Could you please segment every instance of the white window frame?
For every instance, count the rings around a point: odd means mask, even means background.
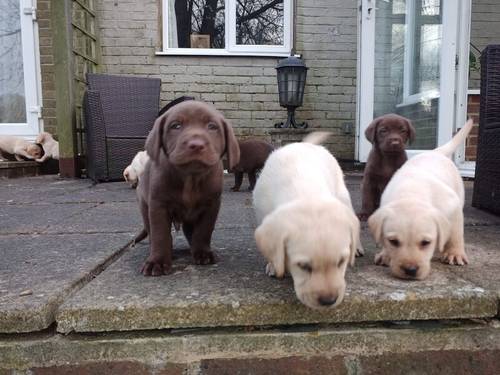
[[[200,55],[223,56],[266,56],[285,57],[289,56],[291,51],[293,34],[292,25],[292,10],[293,0],[283,0],[284,10],[284,45],[236,45],[236,0],[225,0],[225,49],[205,48],[169,48],[168,43],[169,38],[168,35],[169,28],[168,21],[168,1],[174,0],[162,0],[162,51],[156,52],[156,55]]]
[[[33,140],[39,132],[41,127],[41,87],[39,58],[38,29],[36,21],[36,0],[22,0],[19,2],[20,12],[21,36],[25,99],[26,111],[26,123],[1,123],[0,130],[0,135],[10,135],[21,136],[26,139]]]

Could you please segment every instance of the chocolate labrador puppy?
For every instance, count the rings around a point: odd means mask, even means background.
[[[167,273],[172,265],[172,241],[171,230],[172,224],[178,229],[181,225],[196,264],[208,264],[216,262],[210,248],[211,238],[219,210],[223,183],[223,168],[221,158],[226,153],[231,169],[239,160],[239,147],[231,126],[223,116],[211,106],[202,102],[191,100],[174,105],[156,120],[152,130],[147,138],[145,148],[151,160],[147,163],[137,190],[139,203],[143,219],[145,232],[150,238],[150,254],[140,271],[146,276],[159,276]]]
[[[238,141],[240,150],[240,161],[232,170],[235,176],[235,183],[231,190],[234,191],[239,191],[244,177],[244,173],[248,173],[249,185],[249,190],[252,191],[256,182],[256,175],[259,170],[263,168],[265,162],[270,154],[275,149],[272,145],[265,141],[254,139],[248,139],[250,140]]]
[[[387,114],[374,119],[365,132],[365,136],[373,145],[366,164],[362,184],[362,210],[358,215],[360,219],[364,221],[379,207],[381,196],[387,184],[395,172],[406,162],[407,158],[405,146],[408,141],[411,143],[415,137],[415,130],[411,123],[407,118],[394,114]]]

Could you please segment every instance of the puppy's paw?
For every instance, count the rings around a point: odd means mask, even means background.
[[[375,255],[374,262],[376,265],[389,266],[390,264],[390,257],[383,251],[381,251]]]
[[[276,277],[276,272],[274,266],[273,267],[272,263],[267,263],[265,269],[266,276],[267,275],[271,277]]]
[[[145,276],[161,276],[167,274],[171,268],[171,261],[164,258],[160,258],[149,256],[145,262],[141,269],[141,273]]]
[[[356,257],[359,257],[364,256],[365,252],[362,246],[358,246],[356,250]]]
[[[457,265],[462,266],[468,264],[469,262],[468,258],[464,251],[457,251],[451,250],[449,251],[445,251],[441,258],[441,261],[448,264],[453,265]]]
[[[234,186],[229,189],[234,192],[238,192],[239,191],[239,187]]]
[[[194,252],[193,255],[194,263],[198,265],[202,265],[215,264],[216,262],[216,257],[215,255],[212,251],[208,250],[209,251],[204,251]]]

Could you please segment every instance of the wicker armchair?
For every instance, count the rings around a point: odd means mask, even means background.
[[[85,118],[87,167],[87,175],[96,182],[118,180],[123,179],[122,173],[124,168],[129,164],[137,152],[144,149],[145,140],[153,125],[158,114],[161,80],[157,79],[87,73],[88,89],[84,96],[83,105]]]
[[[481,59],[481,89],[480,102],[479,129],[474,187],[472,205],[476,207],[485,209],[500,215],[500,45],[490,45],[482,52]]]

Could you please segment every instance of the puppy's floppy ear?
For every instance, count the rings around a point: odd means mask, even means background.
[[[274,212],[264,218],[264,219],[260,226],[255,230],[255,237],[258,249],[268,262],[272,264],[276,273],[276,277],[281,278],[285,275],[286,251],[286,244],[288,233],[287,224],[278,218],[282,217]]]
[[[234,134],[231,124],[223,117],[222,122],[224,128],[225,146],[225,152],[227,155],[229,170],[232,170],[235,165],[239,163],[240,157],[240,151],[238,142]]]
[[[437,245],[439,252],[443,252],[447,241],[449,237],[450,233],[451,227],[449,220],[440,212],[438,210],[434,209],[432,213],[432,216],[436,224],[437,228]]]
[[[370,143],[375,144],[376,140],[376,132],[377,128],[381,121],[381,118],[377,118],[373,120],[365,131],[365,136]]]
[[[405,125],[407,129],[409,142],[410,144],[414,141],[416,137],[416,133],[415,129],[412,124],[412,123],[409,119],[405,119]]]
[[[165,114],[160,117],[156,119],[155,123],[146,140],[145,144],[145,148],[150,158],[155,161],[158,161],[163,144],[162,145],[163,139],[162,141],[163,135],[163,129],[167,118],[167,114]]]
[[[383,235],[383,225],[388,216],[392,210],[387,207],[381,207],[374,212],[368,219],[368,225],[371,233],[375,240],[377,244],[381,243]]]

